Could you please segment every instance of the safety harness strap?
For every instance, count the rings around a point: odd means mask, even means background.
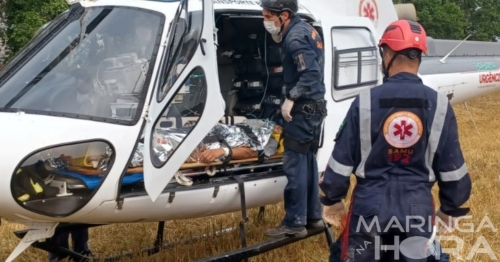
[[[206,144],[210,144],[219,142],[221,140],[221,136],[218,134],[214,134],[216,135],[211,135],[207,136],[203,139],[203,143]]]
[[[223,145],[227,147],[229,151],[228,155],[224,157],[223,164],[225,167],[232,159],[232,153],[233,155],[232,149],[227,142],[223,139],[220,141],[221,145]]]
[[[307,114],[313,114],[316,112],[326,112],[326,100],[322,99],[323,100],[313,101],[299,102],[295,103],[291,111],[292,112],[301,112]]]
[[[283,141],[284,147],[289,149],[298,153],[305,154],[308,152],[311,146],[314,141],[307,142],[303,142],[299,141],[285,132],[283,134]]]

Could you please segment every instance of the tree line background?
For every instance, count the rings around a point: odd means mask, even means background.
[[[500,36],[500,0],[394,0],[394,3],[413,3],[416,8],[419,21],[426,29],[429,36],[442,39],[464,39],[467,35],[472,34],[469,40],[492,41],[497,41],[497,36]],[[66,0],[0,0],[0,56],[2,45],[7,50],[6,54],[11,56],[20,50],[32,37],[36,30],[68,8]]]

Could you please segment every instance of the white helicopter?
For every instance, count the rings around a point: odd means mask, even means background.
[[[72,2],[69,9],[41,28],[22,51],[0,71],[0,121],[5,125],[0,131],[0,141],[2,145],[0,170],[6,180],[0,184],[0,218],[26,225],[27,230],[16,234],[23,239],[6,261],[12,261],[30,245],[47,250],[42,240],[49,238],[66,222],[68,226],[95,226],[114,223],[159,222],[158,244],[162,239],[164,221],[216,215],[240,210],[246,220],[246,209],[279,203],[283,198],[283,190],[287,181],[281,170],[280,144],[276,141],[277,152],[265,154],[263,148],[273,140],[276,124],[265,115],[278,109],[281,74],[280,50],[263,28],[259,0],[95,0]],[[416,20],[416,9],[410,4],[394,5],[391,0],[313,0],[300,2],[298,15],[316,28],[323,40],[328,110],[317,155],[320,174],[324,171],[334,145],[333,138],[353,99],[360,91],[382,83],[378,40],[387,26],[398,18]],[[500,89],[500,43],[441,40],[428,38],[429,55],[424,57],[420,71],[424,83],[448,95],[453,105]],[[263,157],[225,162],[199,163],[193,156],[218,123],[261,131],[252,147]],[[260,250],[243,250],[238,256],[249,257],[269,250],[260,246]],[[289,239],[272,242],[274,247],[295,241]]]

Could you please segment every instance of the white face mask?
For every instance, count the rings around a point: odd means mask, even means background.
[[[275,26],[275,22],[273,21],[264,21],[264,26],[267,31],[272,35],[275,36],[279,34],[281,28]]]
[[[272,21],[263,21],[265,29],[273,36],[278,36],[281,30],[281,26],[283,25],[284,21],[283,22],[280,26],[276,26],[275,23],[276,20]],[[280,19],[280,17],[279,15],[277,19]],[[276,42],[276,39],[275,40]]]

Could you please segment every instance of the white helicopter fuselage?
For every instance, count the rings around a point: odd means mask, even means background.
[[[192,58],[178,76],[180,80],[186,78],[191,70],[198,66],[203,68],[208,86],[206,107],[211,112],[201,116],[198,123],[179,146],[164,166],[157,167],[151,163],[151,150],[144,150],[144,182],[146,193],[120,197],[123,174],[144,129],[145,141],[152,141],[152,130],[167,104],[175,97],[179,80],[160,103],[156,98],[159,87],[157,81],[164,58],[164,51],[169,48],[169,26],[176,27],[174,17],[180,2],[166,2],[123,0],[100,0],[80,3],[83,7],[115,6],[145,9],[164,14],[165,18],[157,53],[157,59],[153,60],[151,77],[140,116],[134,123],[125,125],[53,115],[35,114],[21,109],[13,112],[0,112],[0,121],[5,125],[0,131],[0,142],[2,146],[0,168],[4,181],[0,185],[0,217],[15,221],[75,222],[95,224],[146,222],[193,218],[237,211],[241,208],[239,187],[235,180],[203,185],[199,187],[168,186],[175,173],[205,135],[224,115],[225,102],[221,94],[217,70],[216,41],[213,28],[214,14],[227,12],[232,14],[243,13],[258,16],[261,9],[256,1],[212,1],[188,1],[188,11],[201,10],[205,16],[201,36],[206,42],[197,45]],[[380,68],[381,59],[377,48],[378,40],[388,24],[399,18],[391,0],[329,1],[316,1],[302,1],[299,13],[310,20],[313,25],[322,32],[324,44],[324,78],[326,89],[325,98],[328,102],[328,115],[324,122],[320,149],[317,154],[319,172],[324,171],[334,146],[334,137],[353,99],[360,91],[382,83]],[[45,157],[27,158],[41,150],[83,141],[101,141],[110,145],[114,153],[114,160],[105,178],[81,207],[62,215],[43,213],[39,207],[19,204],[14,198],[12,191],[12,178],[20,166]],[[458,103],[499,90],[500,83],[497,57],[485,56],[479,62],[496,64],[495,68],[485,71],[477,70],[435,73],[453,62],[455,58],[450,57],[443,63],[431,64],[441,57],[424,57],[423,65],[432,68],[429,73],[420,75],[425,83],[439,91],[450,95],[452,103]],[[249,175],[245,183],[246,207],[251,208],[280,202],[283,198],[283,190],[288,180],[282,173]],[[368,83],[358,85],[358,65],[351,61],[340,63],[336,53],[347,49],[346,54],[357,54],[359,48],[374,55],[362,63],[363,70],[361,78]],[[78,155],[83,153],[76,146],[69,150]],[[75,199],[64,203],[70,206],[82,199]],[[21,79],[24,75],[17,73],[10,77]],[[54,149],[52,155],[67,152]],[[335,88],[342,83],[350,88]],[[3,89],[0,85],[0,98]],[[255,19],[258,24],[262,19]]]

